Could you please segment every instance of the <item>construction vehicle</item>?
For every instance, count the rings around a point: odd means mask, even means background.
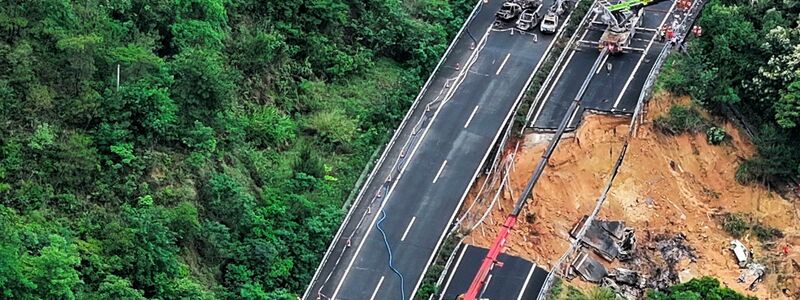
[[[538,13],[538,8],[537,10],[531,9],[526,9],[521,13],[519,18],[516,23],[516,28],[523,31],[526,31],[536,26],[540,22],[540,17]]]
[[[502,4],[500,10],[496,14],[497,18],[503,21],[510,21],[518,17],[524,10],[534,9],[538,11],[537,7],[541,6],[542,0],[509,0]]]
[[[623,24],[615,25],[609,25],[602,35],[599,42],[598,47],[600,49],[607,48],[611,54],[617,53],[621,52],[627,48],[635,35],[636,27],[640,26],[642,21],[642,17],[644,14],[644,10],[638,9],[636,13],[632,14],[625,19]]]
[[[635,33],[636,28],[640,26],[642,22],[644,13],[643,7],[659,2],[664,0],[624,0],[612,5],[608,0],[600,0],[595,12],[602,15],[601,20],[608,26],[601,37],[597,47],[600,49],[608,49],[611,54],[622,52],[629,46]]]

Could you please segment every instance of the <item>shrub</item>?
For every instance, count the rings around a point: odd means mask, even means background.
[[[784,233],[778,229],[774,228],[761,224],[757,224],[752,227],[753,234],[754,233],[760,242],[766,242],[771,241],[777,238],[782,238]]]
[[[714,145],[718,145],[725,141],[728,137],[727,133],[721,128],[713,126],[707,129],[706,134],[708,143]]]
[[[749,228],[749,226],[745,216],[740,214],[726,214],[723,219],[723,227],[729,234],[735,238],[741,237]]]
[[[655,127],[666,133],[673,134],[679,134],[687,132],[697,132],[704,124],[704,120],[697,110],[688,106],[676,105],[671,107],[667,114],[657,117],[654,122]]]

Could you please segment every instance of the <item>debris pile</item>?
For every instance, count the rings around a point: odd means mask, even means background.
[[[606,260],[610,262],[614,261],[615,259],[626,260],[631,257],[635,248],[635,237],[633,228],[625,227],[625,223],[621,221],[613,221],[595,220],[587,229],[581,241],[583,244],[593,248],[595,252]],[[583,216],[581,220],[574,226],[570,233],[573,238],[577,238],[578,231],[584,226],[588,216]]]

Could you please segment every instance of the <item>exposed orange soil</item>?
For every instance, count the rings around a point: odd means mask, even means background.
[[[800,262],[800,217],[792,202],[758,185],[741,185],[733,179],[737,165],[755,152],[753,145],[733,124],[721,124],[732,137],[730,144],[717,146],[707,144],[704,133],[671,136],[662,134],[652,127],[652,120],[676,103],[687,103],[688,99],[658,94],[651,103],[643,123],[629,146],[628,153],[599,216],[604,219],[625,220],[628,226],[636,228],[639,245],[647,244],[651,234],[668,233],[684,233],[687,241],[697,251],[698,261],[681,263],[681,268],[693,276],[712,275],[733,289],[765,299],[788,299],[777,291],[785,288],[799,294],[800,280],[790,265],[790,258]],[[549,267],[569,248],[568,232],[580,217],[591,212],[620,150],[628,129],[629,118],[601,115],[586,115],[580,128],[573,136],[562,140],[534,190],[534,200],[527,207],[508,240],[506,252],[527,258]],[[747,291],[745,285],[735,281],[740,272],[728,248],[731,239],[714,216],[721,212],[748,212],[764,224],[783,230],[786,236],[777,242],[772,250],[765,250],[754,236],[746,236],[741,239],[753,252],[757,260],[770,266],[770,273],[755,291]],[[546,146],[547,142],[531,142],[536,138],[527,136],[528,143],[521,147],[510,175],[512,189],[516,194],[523,188]],[[466,242],[488,247],[517,196],[504,192],[500,201],[503,211],[496,207],[492,212],[491,219],[470,235]],[[778,253],[785,245],[792,246],[788,256]],[[649,251],[644,247],[637,247],[639,251]],[[534,218],[525,218],[532,213]]]

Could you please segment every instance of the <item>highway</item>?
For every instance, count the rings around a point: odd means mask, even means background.
[[[485,287],[482,298],[489,299],[507,299],[512,300],[535,299],[542,287],[548,272],[531,262],[518,257],[503,254],[498,257],[503,263],[503,267],[495,268]],[[458,296],[466,292],[483,259],[489,250],[469,245],[464,245],[460,249],[456,260],[449,270],[446,270],[445,280],[439,300],[456,300]]]
[[[339,238],[333,241],[303,298],[308,299],[407,299],[412,298],[465,197],[468,190],[530,82],[544,55],[551,48],[553,36],[523,34],[518,31],[493,29],[494,15],[502,1],[491,0],[479,8],[475,16],[458,37],[418,98],[418,103],[409,111],[407,126],[401,126],[359,196],[340,230]],[[389,248],[391,252],[394,269],[389,266]],[[473,41],[468,32],[478,41],[473,50]],[[548,7],[553,1],[545,1],[544,6]]]
[[[639,49],[609,56],[605,64],[592,79],[582,100],[580,108],[573,116],[567,128],[574,130],[579,124],[583,113],[586,109],[621,114],[631,114],[634,109],[646,77],[664,44],[658,40],[655,31],[638,29],[629,47]],[[551,83],[547,85],[543,100],[535,105],[535,112],[529,126],[539,130],[555,130],[575,95],[579,86],[586,76],[598,52],[595,44],[586,44],[581,47],[571,49],[565,62],[557,68],[558,72]],[[660,28],[674,8],[674,1],[665,1],[644,8],[645,12],[640,28],[655,29]],[[581,40],[598,42],[606,25],[593,24],[581,31]],[[610,71],[606,66],[611,65]]]

